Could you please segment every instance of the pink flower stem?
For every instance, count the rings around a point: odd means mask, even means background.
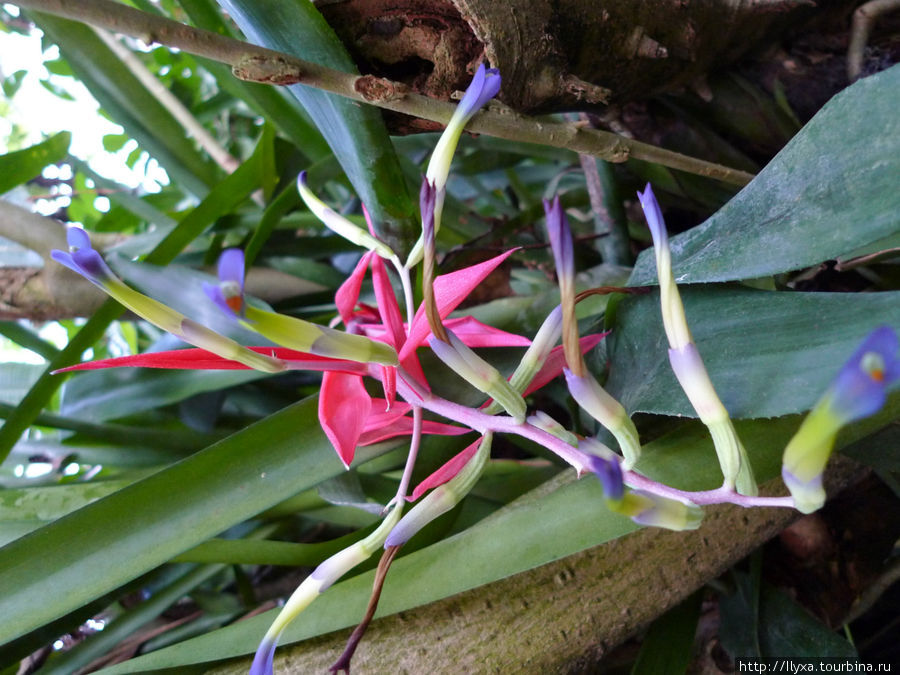
[[[410,443],[410,449],[395,499],[398,502],[404,499],[407,495],[408,490],[421,441],[423,422],[423,410],[421,406],[416,405],[412,405],[413,419],[413,431]]]
[[[515,434],[536,442],[559,456],[575,468],[579,476],[589,470],[589,456],[561,439],[527,422],[519,424],[511,417],[504,415],[490,415],[439,397],[425,390],[400,368],[397,381],[399,395],[408,401],[416,401],[416,405],[466,426],[482,434],[488,431]],[[693,503],[700,506],[723,503],[730,503],[744,507],[766,506],[770,507],[793,508],[794,504],[792,497],[757,497],[742,495],[725,486],[713,490],[699,491],[684,491],[665,485],[633,471],[623,471],[624,482],[629,486],[663,497]],[[373,368],[370,372],[373,376],[380,374]]]
[[[624,482],[631,487],[637,488],[658,495],[683,501],[687,500],[699,506],[714,504],[729,503],[747,508],[752,507],[771,507],[794,508],[793,498],[789,496],[783,497],[745,496],[724,485],[716,489],[704,491],[684,491],[659,483],[633,471],[623,472]]]

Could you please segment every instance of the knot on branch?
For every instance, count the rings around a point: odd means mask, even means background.
[[[365,75],[357,78],[354,82],[354,88],[367,102],[383,103],[398,100],[403,98],[409,93],[410,88],[403,83],[389,80],[371,75]]]

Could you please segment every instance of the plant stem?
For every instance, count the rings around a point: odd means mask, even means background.
[[[406,85],[369,75],[356,76],[211,32],[136,10],[111,0],[83,0],[77,3],[66,0],[16,0],[20,7],[49,13],[136,37],[149,44],[155,42],[193,54],[231,65],[236,76],[244,80],[277,84],[302,84],[325,90],[361,102],[445,124],[449,122],[456,105],[409,92]],[[470,131],[507,139],[564,148],[614,162],[622,162],[631,157],[738,185],[744,185],[754,178],[752,174],[687,156],[601,130],[588,129],[572,123],[562,123],[521,115],[507,108],[492,107],[478,114],[466,127]]]

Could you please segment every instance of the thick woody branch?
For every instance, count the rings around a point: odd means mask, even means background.
[[[357,76],[332,69],[282,53],[267,49],[136,10],[110,0],[85,0],[75,3],[65,0],[18,0],[17,4],[24,8],[51,13],[138,38],[149,44],[155,42],[230,65],[238,78],[280,85],[300,83],[383,108],[446,124],[454,111],[453,104],[410,93],[405,85],[372,76]],[[563,148],[613,162],[622,162],[631,157],[743,186],[753,178],[752,174],[690,157],[604,131],[584,128],[576,124],[548,121],[518,114],[509,109],[493,107],[475,117],[467,130],[502,138]]]

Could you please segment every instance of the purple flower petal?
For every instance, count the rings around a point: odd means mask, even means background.
[[[544,199],[543,203],[546,215],[546,223],[558,277],[562,280],[568,280],[574,278],[574,257],[571,231],[557,194],[551,202]]]
[[[261,642],[257,650],[248,675],[273,675],[273,663],[275,650],[276,646],[275,642],[264,638]]]
[[[604,498],[612,500],[621,500],[624,494],[624,490],[623,477],[620,464],[617,460],[610,458],[602,458],[598,456],[590,456],[588,463],[589,468],[597,477],[603,486],[604,494]]]
[[[829,389],[830,407],[842,425],[872,415],[885,404],[887,388],[900,378],[900,361],[897,356],[898,348],[898,338],[893,329],[887,326],[882,326],[871,332],[843,367]]]
[[[658,249],[666,247],[668,243],[667,234],[661,210],[653,192],[650,184],[648,183],[643,194],[639,191],[637,193],[651,232],[655,247]]]
[[[218,262],[218,276],[220,281],[237,283],[242,293],[244,288],[245,264],[243,251],[236,248],[228,248],[221,255]]]
[[[245,265],[243,252],[235,247],[223,251],[218,262],[218,276],[221,281],[218,285],[203,283],[203,289],[207,296],[230,318],[242,318],[244,314],[244,281]]]
[[[51,258],[83,276],[93,283],[102,287],[105,281],[114,278],[114,274],[97,251],[92,248],[89,236],[81,227],[70,227],[67,231],[67,242],[70,248],[70,252],[55,250],[51,251]]]
[[[500,91],[501,79],[498,69],[486,69],[483,62],[477,70],[457,109],[458,114],[467,118],[473,115]]]

